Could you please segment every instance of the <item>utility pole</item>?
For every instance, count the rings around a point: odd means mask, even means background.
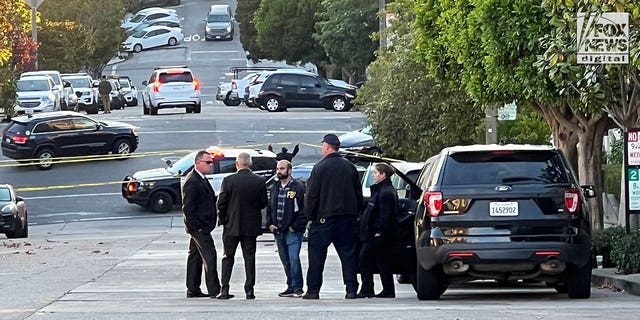
[[[486,107],[485,115],[486,119],[485,120],[486,127],[485,144],[497,144],[497,137],[498,139],[497,130],[497,124],[498,112],[497,107],[495,105]]]
[[[31,18],[32,28],[32,39],[37,45],[37,8],[41,5],[44,0],[25,0],[25,2],[32,10]],[[36,49],[34,66],[35,64],[35,70],[38,70],[38,60],[37,47]]]
[[[380,48],[382,48],[386,46],[386,37],[384,33],[386,29],[386,14],[382,14],[385,9],[386,5],[386,0],[379,0],[379,35],[380,33],[379,44]]]

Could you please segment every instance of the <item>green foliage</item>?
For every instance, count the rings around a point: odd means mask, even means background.
[[[505,143],[524,144],[541,144],[546,145],[550,143],[550,139],[551,133],[548,125],[540,115],[540,114],[525,106],[520,106],[518,109],[517,118],[513,121],[498,121],[498,141],[501,141]]]
[[[240,40],[245,51],[249,53],[250,58],[256,63],[259,59],[268,58],[266,54],[258,44],[257,39],[257,31],[253,21],[255,12],[258,10],[261,0],[238,0],[237,2],[235,19],[236,19],[239,25],[240,33]]]
[[[596,262],[596,255],[603,255],[603,260],[602,264],[604,268],[609,268],[617,266],[612,259],[611,253],[614,246],[614,243],[625,236],[625,228],[621,226],[614,226],[605,229],[593,231],[591,238],[591,247],[592,261]]]
[[[364,74],[365,67],[374,59],[374,51],[378,48],[378,43],[372,40],[371,35],[378,30],[378,19],[376,15],[378,8],[377,2],[364,2],[360,0],[344,0],[340,1],[328,0],[323,0],[322,5],[325,9],[315,14],[319,20],[315,26],[316,32],[313,38],[318,41],[324,49],[333,65],[345,69],[350,73],[360,72]]]
[[[14,105],[16,97],[16,84],[15,75],[11,66],[8,64],[0,67],[0,108],[3,109],[6,116],[9,120],[14,114]]]
[[[44,26],[39,33],[39,37],[42,41],[39,50],[39,63],[41,69],[46,69],[57,70],[61,72],[77,72],[85,62],[84,54],[87,50],[87,44],[90,42],[87,30],[82,26],[71,21],[53,21],[45,20]],[[61,51],[60,48],[66,48]]]
[[[623,139],[618,139],[611,143],[611,152],[608,154],[607,159],[607,163],[614,164],[622,164],[623,158]]]
[[[630,234],[626,234],[613,240],[613,244],[611,252],[611,259],[618,268],[618,270],[624,274],[636,273],[640,273],[640,230],[633,230]]]
[[[619,196],[621,192],[621,170],[622,164],[602,164],[603,178],[603,192],[609,194],[613,194]]]

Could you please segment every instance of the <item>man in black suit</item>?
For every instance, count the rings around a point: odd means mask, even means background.
[[[213,161],[212,157],[207,151],[201,150],[196,153],[194,168],[186,177],[182,190],[182,206],[185,228],[190,237],[186,275],[187,298],[210,296],[214,298],[220,293],[220,285],[217,270],[217,262],[215,245],[211,234],[216,224],[215,192],[204,175],[210,172]],[[208,295],[200,290],[202,267],[203,265],[205,270],[205,279]]]
[[[236,158],[235,164],[237,169],[236,173],[224,178],[222,182],[220,194],[217,202],[219,223],[224,226],[223,233],[223,239],[224,255],[222,259],[222,274],[221,278],[222,286],[218,299],[229,299],[235,296],[229,294],[229,283],[233,267],[235,254],[238,244],[240,243],[244,260],[246,277],[244,288],[247,299],[254,299],[256,237],[261,234],[262,220],[261,210],[267,206],[268,202],[265,183],[265,179],[251,172],[250,168],[252,164],[251,156],[247,153],[240,153]]]

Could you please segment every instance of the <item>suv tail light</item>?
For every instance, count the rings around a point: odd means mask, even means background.
[[[127,190],[132,193],[137,191],[138,189],[138,182],[129,182],[127,185]]]
[[[232,86],[232,90],[237,90],[237,85],[235,81],[232,81],[231,86]]]
[[[161,84],[161,82],[160,81],[156,81],[155,83],[154,81],[153,87],[153,91],[155,92],[159,92],[159,88]]]
[[[437,217],[441,213],[442,207],[442,193],[440,192],[427,192],[424,196],[424,201],[428,210],[429,215],[433,217]]]
[[[577,214],[580,208],[580,194],[579,190],[574,188],[575,189],[569,189],[565,190],[564,197],[564,203],[565,207],[570,214],[575,215]]]
[[[19,136],[17,135],[12,138],[12,139],[15,144],[24,144],[28,141],[29,137],[27,136]]]
[[[193,80],[194,90],[200,90],[200,85],[199,81],[195,80]]]

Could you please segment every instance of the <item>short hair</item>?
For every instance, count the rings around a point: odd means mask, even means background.
[[[194,159],[194,163],[196,163],[204,157],[204,155],[208,154],[208,152],[204,150],[199,150],[196,154],[196,155]]]
[[[102,75],[102,79],[106,79],[106,76],[104,75]]]
[[[395,169],[394,171],[393,167],[388,164],[384,163],[379,163],[375,165],[375,169],[379,172],[385,174],[386,177],[391,177],[394,173]]]
[[[287,160],[281,160],[277,162],[279,163],[278,164],[282,162],[283,163],[285,164],[288,170],[291,170],[292,168],[292,163]]]
[[[238,154],[236,158],[236,161],[240,164],[247,167],[251,167],[252,165],[252,159],[250,154],[245,152],[241,152],[243,153]]]

